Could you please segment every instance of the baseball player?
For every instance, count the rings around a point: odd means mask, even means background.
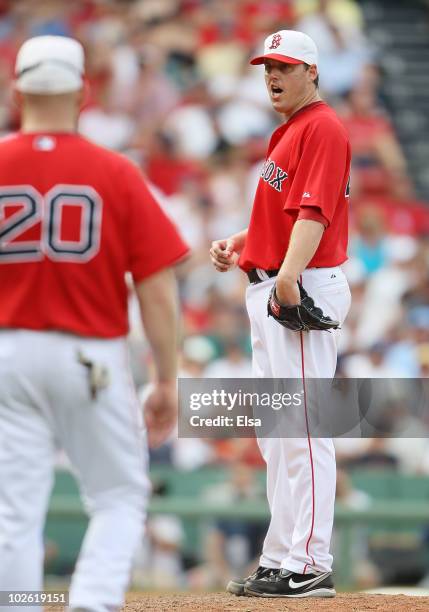
[[[84,56],[81,44],[70,38],[43,36],[25,41],[18,54],[16,65],[16,96],[22,111],[22,131],[0,141],[0,591],[41,590],[43,582],[43,527],[53,480],[53,467],[57,447],[65,449],[77,476],[90,520],[70,586],[70,610],[109,612],[121,609],[129,579],[134,550],[141,540],[149,487],[147,475],[146,436],[142,415],[127,365],[127,300],[126,271],[132,274],[143,321],[156,363],[156,380],[145,409],[150,444],[159,445],[173,428],[176,416],[176,311],[175,282],[171,266],[189,250],[150,193],[138,169],[125,158],[93,144],[75,133],[84,86]]]
[[[350,290],[340,266],[346,259],[348,224],[348,185],[350,166],[350,149],[346,134],[334,112],[320,97],[318,92],[317,49],[312,39],[302,32],[284,30],[268,36],[265,41],[264,54],[252,60],[251,64],[265,64],[265,84],[273,107],[285,121],[272,135],[265,163],[262,169],[248,229],[226,239],[213,242],[210,254],[217,271],[224,272],[238,264],[250,279],[246,300],[250,320],[253,352],[253,372],[255,377],[302,378],[304,387],[306,378],[332,378],[336,370],[338,326],[344,321],[350,305]],[[336,595],[331,575],[332,557],[329,551],[333,521],[336,473],[334,447],[331,439],[312,438],[307,426],[307,437],[282,439],[260,438],[258,442],[267,467],[267,492],[271,517],[258,569],[245,581],[231,581],[227,587],[229,592],[266,597],[330,597]]]

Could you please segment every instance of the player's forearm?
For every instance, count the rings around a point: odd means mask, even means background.
[[[156,368],[156,374],[157,382],[171,382],[177,378],[177,346],[178,324],[177,289],[174,273],[171,269],[166,269],[151,276],[140,283],[136,288],[140,306],[142,320],[147,338],[151,347]]]
[[[319,245],[325,228],[321,223],[311,220],[303,219],[297,221],[294,225],[290,240],[289,246],[278,276],[282,279],[296,282],[303,271],[314,256]]]

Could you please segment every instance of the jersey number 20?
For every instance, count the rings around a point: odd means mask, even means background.
[[[87,262],[97,254],[100,246],[101,220],[102,216],[102,201],[99,195],[92,187],[77,185],[57,185],[43,195],[31,186],[20,186],[0,187],[0,262],[36,261],[46,257],[52,260],[79,263]],[[62,238],[64,209],[68,207],[80,208],[80,224],[78,239],[68,240]],[[18,240],[23,233],[32,228],[39,223],[41,224],[40,240]],[[5,211],[9,206],[18,209],[6,217]]]

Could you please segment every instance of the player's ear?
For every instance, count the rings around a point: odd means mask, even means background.
[[[315,64],[313,64],[309,66],[308,72],[309,76],[313,82],[315,82],[318,76],[318,72],[317,67]]]

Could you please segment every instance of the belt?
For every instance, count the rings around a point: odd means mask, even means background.
[[[247,272],[248,279],[251,284],[257,284],[262,282],[268,279],[268,278],[272,278],[278,275],[279,269],[273,270],[264,270],[257,268],[253,268]]]

